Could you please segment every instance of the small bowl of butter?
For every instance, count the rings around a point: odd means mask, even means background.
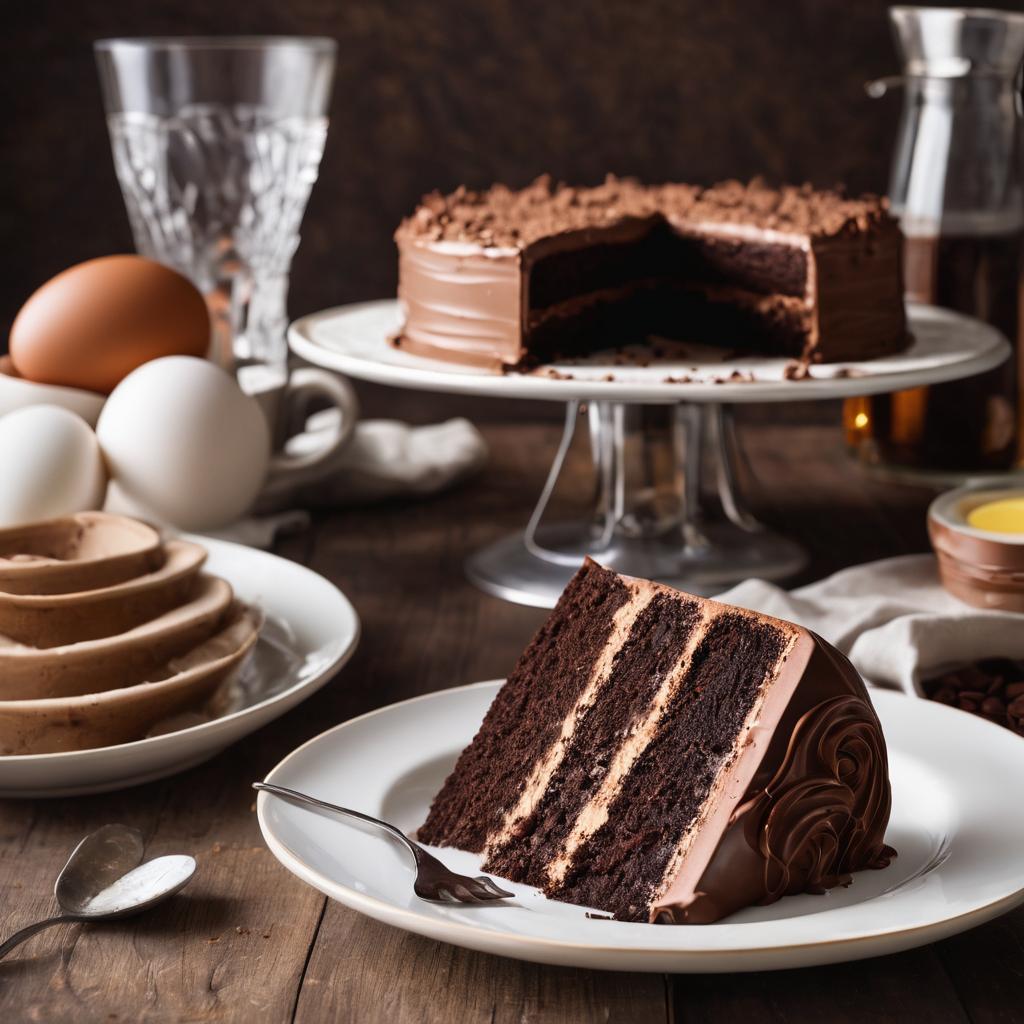
[[[941,495],[933,501],[928,511],[928,531],[938,562],[940,578],[946,590],[964,602],[980,608],[1024,613],[1024,476],[1014,482],[979,481]]]

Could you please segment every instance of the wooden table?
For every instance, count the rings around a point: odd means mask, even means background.
[[[353,600],[365,627],[359,651],[341,675],[305,705],[206,764],[173,778],[114,794],[74,799],[0,802],[0,880],[4,934],[52,912],[52,881],[78,838],[105,822],[124,822],[144,831],[150,854],[190,852],[200,867],[186,893],[136,920],[90,927],[67,926],[37,935],[0,965],[0,1023],[73,1021],[380,1022],[744,1021],[851,1021],[1006,1022],[1024,1019],[1024,910],[937,945],[887,958],[803,971],[727,976],[677,976],[592,972],[533,965],[467,951],[394,930],[329,901],[282,869],[260,841],[250,785],[302,742],[337,722],[400,699],[505,673],[544,615],[482,595],[465,582],[461,565],[467,552],[524,522],[558,437],[558,424],[526,421],[485,425],[493,459],[483,477],[436,499],[322,515],[309,532],[280,544],[280,552],[335,580]],[[746,433],[759,479],[752,504],[762,517],[801,538],[814,554],[806,579],[870,558],[927,549],[922,514],[928,495],[904,488],[873,486],[846,460],[836,426],[760,425]],[[1018,791],[1022,780],[1001,780]]]

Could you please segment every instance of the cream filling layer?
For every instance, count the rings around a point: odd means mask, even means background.
[[[649,707],[647,714],[617,750],[602,784],[581,811],[559,854],[546,868],[549,882],[556,884],[563,880],[579,848],[607,821],[610,807],[617,795],[622,782],[632,769],[637,759],[656,736],[661,717],[689,670],[694,653],[711,623],[720,613],[716,610],[704,607],[700,622],[695,624],[685,647],[676,664],[666,677]]]
[[[485,853],[485,859],[492,849],[511,839],[518,824],[534,811],[545,792],[552,775],[559,765],[571,743],[580,718],[596,699],[598,694],[610,676],[616,658],[626,641],[638,616],[655,595],[653,591],[643,593],[638,586],[630,584],[630,597],[615,613],[608,640],[593,667],[587,684],[563,722],[559,736],[535,766],[516,804],[505,816],[500,827],[488,837]]]

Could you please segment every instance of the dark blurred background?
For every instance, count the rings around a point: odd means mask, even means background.
[[[104,36],[159,34],[323,34],[338,41],[338,61],[327,149],[305,220],[292,283],[290,310],[294,316],[337,303],[393,294],[396,273],[391,231],[424,191],[503,181],[519,186],[544,171],[573,182],[593,183],[610,171],[650,180],[679,179],[700,182],[762,174],[775,181],[846,182],[853,190],[884,190],[900,98],[867,99],[863,82],[898,69],[883,0],[565,0],[153,0],[146,3],[29,0],[7,5],[0,63],[4,108],[1,168],[4,272],[0,281],[0,313],[7,328],[24,298],[44,280],[73,262],[133,247],[111,160],[90,43]]]

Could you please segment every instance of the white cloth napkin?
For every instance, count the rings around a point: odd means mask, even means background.
[[[422,497],[444,490],[481,469],[487,460],[487,444],[478,430],[467,419],[457,418],[437,424],[417,427],[390,420],[360,420],[350,441],[328,461],[304,471],[276,478],[271,477],[256,504],[255,514],[208,535],[266,549],[279,535],[302,528],[310,522],[306,509],[364,504],[395,497]],[[287,452],[301,455],[323,446],[323,437],[336,430],[337,409],[326,409],[308,418],[306,430],[288,440]]]
[[[883,560],[846,569],[816,583],[788,592],[762,580],[748,579],[720,596],[720,600],[796,622],[820,635],[845,653],[868,682],[923,696],[920,683],[955,665],[993,657],[1024,658],[1024,615],[976,609],[947,594],[939,580],[936,561],[933,555],[912,555]]]

